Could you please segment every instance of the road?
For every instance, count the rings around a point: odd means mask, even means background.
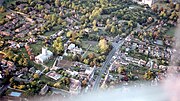
[[[101,77],[104,72],[108,69],[108,66],[110,63],[111,58],[113,57],[115,53],[120,47],[121,46],[122,46],[124,42],[124,38],[123,40],[121,40],[116,44],[117,43],[112,44],[113,46],[113,48],[109,53],[107,57],[105,62],[104,62],[102,66],[99,74],[95,81],[94,85],[92,89],[94,90],[98,90],[100,85],[100,82],[102,77]]]

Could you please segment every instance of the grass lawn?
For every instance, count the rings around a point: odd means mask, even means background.
[[[33,52],[35,56],[39,54],[40,52],[41,54],[41,49],[43,46],[43,45],[42,41],[38,41],[37,43],[33,44],[30,45],[31,49],[32,47],[32,52]]]
[[[54,34],[58,31],[50,31],[48,32],[47,32],[43,35],[45,36],[49,36]]]
[[[55,58],[52,58],[54,59],[50,59],[47,63],[44,64],[47,66],[51,68],[53,65],[55,61]]]
[[[176,28],[175,30],[174,26],[173,28],[171,28],[168,30],[167,31],[165,34],[170,36],[174,36]]]
[[[89,50],[83,56],[83,57],[86,57],[89,53],[95,53],[96,55],[99,55],[97,54],[97,50],[98,50],[97,42],[94,41],[84,41],[82,42],[82,49],[85,51],[89,48]],[[90,46],[91,45],[91,46]],[[90,47],[90,48],[89,47]]]
[[[87,49],[90,44],[86,41],[83,41],[82,44],[82,49]]]
[[[57,83],[56,82],[56,81],[50,78],[45,75],[43,75],[40,77],[40,81],[41,79],[42,81],[47,83],[50,82],[53,84]]]
[[[0,13],[0,20],[7,14],[9,13],[7,12],[3,12],[5,13]]]
[[[96,51],[100,48],[96,45],[91,45],[90,49],[89,50],[94,52],[98,52]]]

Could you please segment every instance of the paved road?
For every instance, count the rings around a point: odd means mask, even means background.
[[[119,46],[122,46],[124,42],[124,40],[119,41],[117,44],[113,44],[113,48],[110,52],[106,59],[106,60],[103,64],[103,66],[102,66],[99,74],[95,81],[95,83],[93,87],[93,90],[98,90],[100,85],[100,82],[102,77],[101,77],[104,72],[108,69],[108,66],[110,63],[111,58],[113,57],[116,51],[117,50],[121,47]]]

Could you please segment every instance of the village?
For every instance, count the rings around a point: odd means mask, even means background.
[[[90,92],[101,89],[110,89],[118,86],[144,82],[144,81],[148,81],[152,83],[152,85],[156,85],[165,77],[171,61],[171,56],[176,50],[172,48],[175,44],[174,31],[179,21],[179,2],[175,1],[165,2],[167,1],[150,0],[151,2],[131,0],[100,0],[96,1],[90,0],[89,1],[67,0],[62,1],[56,0],[7,0],[0,8],[0,75],[0,94],[3,99],[15,99],[18,101],[23,101],[33,96],[44,96],[59,95],[65,98],[71,96]]]

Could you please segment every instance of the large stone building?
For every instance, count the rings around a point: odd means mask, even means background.
[[[49,49],[48,51],[46,47],[44,48],[43,46],[42,51],[42,53],[35,57],[35,61],[38,63],[43,63],[49,60],[53,55],[53,54]]]

